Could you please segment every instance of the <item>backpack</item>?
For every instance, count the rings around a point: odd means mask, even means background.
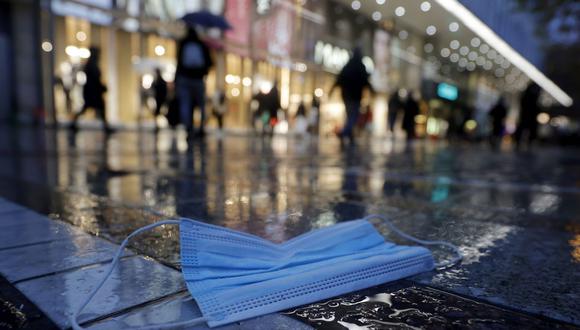
[[[192,42],[188,42],[183,46],[182,57],[181,59],[184,67],[191,69],[197,69],[205,67],[206,63],[204,54],[202,46],[198,43]]]

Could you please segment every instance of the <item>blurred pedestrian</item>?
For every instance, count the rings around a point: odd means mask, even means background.
[[[83,92],[84,104],[82,109],[74,117],[72,127],[74,130],[78,129],[78,120],[80,116],[84,114],[87,110],[91,108],[95,110],[98,116],[100,116],[103,122],[106,134],[112,131],[107,121],[104,94],[108,89],[101,79],[101,71],[99,67],[100,49],[96,47],[90,47],[90,55],[83,69],[86,79],[83,88]]]
[[[416,128],[415,117],[420,113],[419,105],[416,99],[417,95],[413,95],[417,93],[410,93],[408,96],[406,101],[404,105],[404,110],[403,121],[402,125],[403,129],[406,133],[407,140],[415,139],[416,135]]]
[[[264,135],[273,136],[274,128],[278,121],[278,111],[281,109],[280,96],[277,86],[277,82],[274,83],[267,93],[265,89],[263,89],[257,98],[259,105],[258,111],[259,111],[262,121],[262,134]]]
[[[300,102],[294,119],[294,132],[298,137],[302,137],[306,135],[308,132],[308,120],[306,114],[306,108],[304,102]]]
[[[56,86],[60,86],[64,95],[65,101],[65,107],[66,111],[69,115],[73,113],[73,103],[71,95],[72,93],[72,88],[71,84],[67,83],[65,78],[62,76],[58,76],[58,75],[54,77],[55,84]]]
[[[457,104],[452,104],[450,109],[450,113],[448,117],[449,125],[447,136],[451,141],[459,140],[464,138],[464,128],[466,120],[466,112]],[[440,113],[441,111],[436,107],[435,112]]]
[[[201,116],[201,120],[199,128],[195,134],[201,137],[205,136],[205,109],[206,101],[205,84],[204,79],[213,64],[207,45],[200,39],[195,29],[189,27],[186,37],[180,41],[177,54],[176,89],[180,112],[180,122],[186,126],[188,133],[188,137],[193,137],[194,130],[193,123],[193,111],[195,107],[199,108]]]
[[[344,67],[343,67],[329,93],[330,96],[336,88],[340,86],[343,101],[346,109],[346,123],[339,135],[341,139],[347,138],[352,144],[354,141],[354,136],[353,131],[359,117],[362,97],[364,89],[367,88],[374,94],[374,90],[369,82],[369,75],[362,61],[362,52],[358,47],[353,50],[353,55]]]
[[[394,137],[394,132],[395,126],[399,112],[403,109],[403,104],[402,95],[406,93],[406,91],[397,89],[391,95],[388,101],[388,118],[387,116],[388,126],[389,130]]]
[[[213,115],[215,116],[218,123],[218,127],[221,135],[223,131],[223,122],[224,116],[227,111],[226,96],[223,90],[217,89],[214,94],[212,100]]]
[[[501,142],[503,136],[504,128],[504,121],[507,114],[507,109],[505,105],[505,101],[503,97],[500,97],[498,101],[490,111],[489,114],[492,124],[492,131],[490,135],[489,141],[492,148],[497,149]]]
[[[308,114],[308,124],[310,133],[313,134],[317,135],[319,133],[320,117],[320,99],[315,95],[313,95],[312,101],[311,108]]]
[[[538,126],[537,120],[537,116],[540,110],[538,103],[538,99],[541,91],[539,86],[532,82],[523,93],[520,102],[520,111],[519,122],[515,133],[516,147],[520,147],[525,133],[527,133],[527,142],[528,146],[536,139]]]
[[[252,112],[251,119],[251,125],[255,134],[258,134],[259,128],[259,123],[261,123],[260,102],[265,94],[266,93],[263,93],[261,89],[255,94],[254,94],[250,103],[250,108]]]
[[[161,114],[162,108],[166,106],[168,98],[168,87],[167,83],[162,76],[161,70],[158,68],[156,68],[155,73],[155,78],[152,84],[153,91],[155,100],[155,118]]]

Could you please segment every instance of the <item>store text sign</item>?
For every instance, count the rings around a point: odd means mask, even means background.
[[[347,50],[330,44],[322,41],[318,41],[315,46],[314,57],[314,62],[317,64],[322,65],[325,69],[336,72],[341,70],[348,61],[350,56]]]

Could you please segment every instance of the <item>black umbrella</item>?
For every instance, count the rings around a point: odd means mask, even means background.
[[[190,13],[185,15],[182,19],[185,23],[191,26],[200,26],[210,28],[217,28],[223,30],[228,30],[232,28],[228,21],[222,16],[214,14],[206,10]]]

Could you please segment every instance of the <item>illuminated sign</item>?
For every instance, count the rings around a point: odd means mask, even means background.
[[[314,61],[317,64],[321,65],[327,69],[334,71],[339,71],[348,61],[350,56],[348,51],[346,50],[321,41],[318,41],[315,46]]]
[[[320,41],[318,41],[315,46],[314,59],[314,63],[321,65],[326,69],[333,72],[337,72],[341,70],[346,64],[350,58],[350,53],[348,50]],[[372,73],[374,69],[374,64],[373,60],[369,57],[365,55],[362,60],[368,73]]]
[[[437,88],[437,95],[442,98],[448,100],[453,101],[457,100],[458,96],[458,88],[455,86],[445,83],[440,83]]]

